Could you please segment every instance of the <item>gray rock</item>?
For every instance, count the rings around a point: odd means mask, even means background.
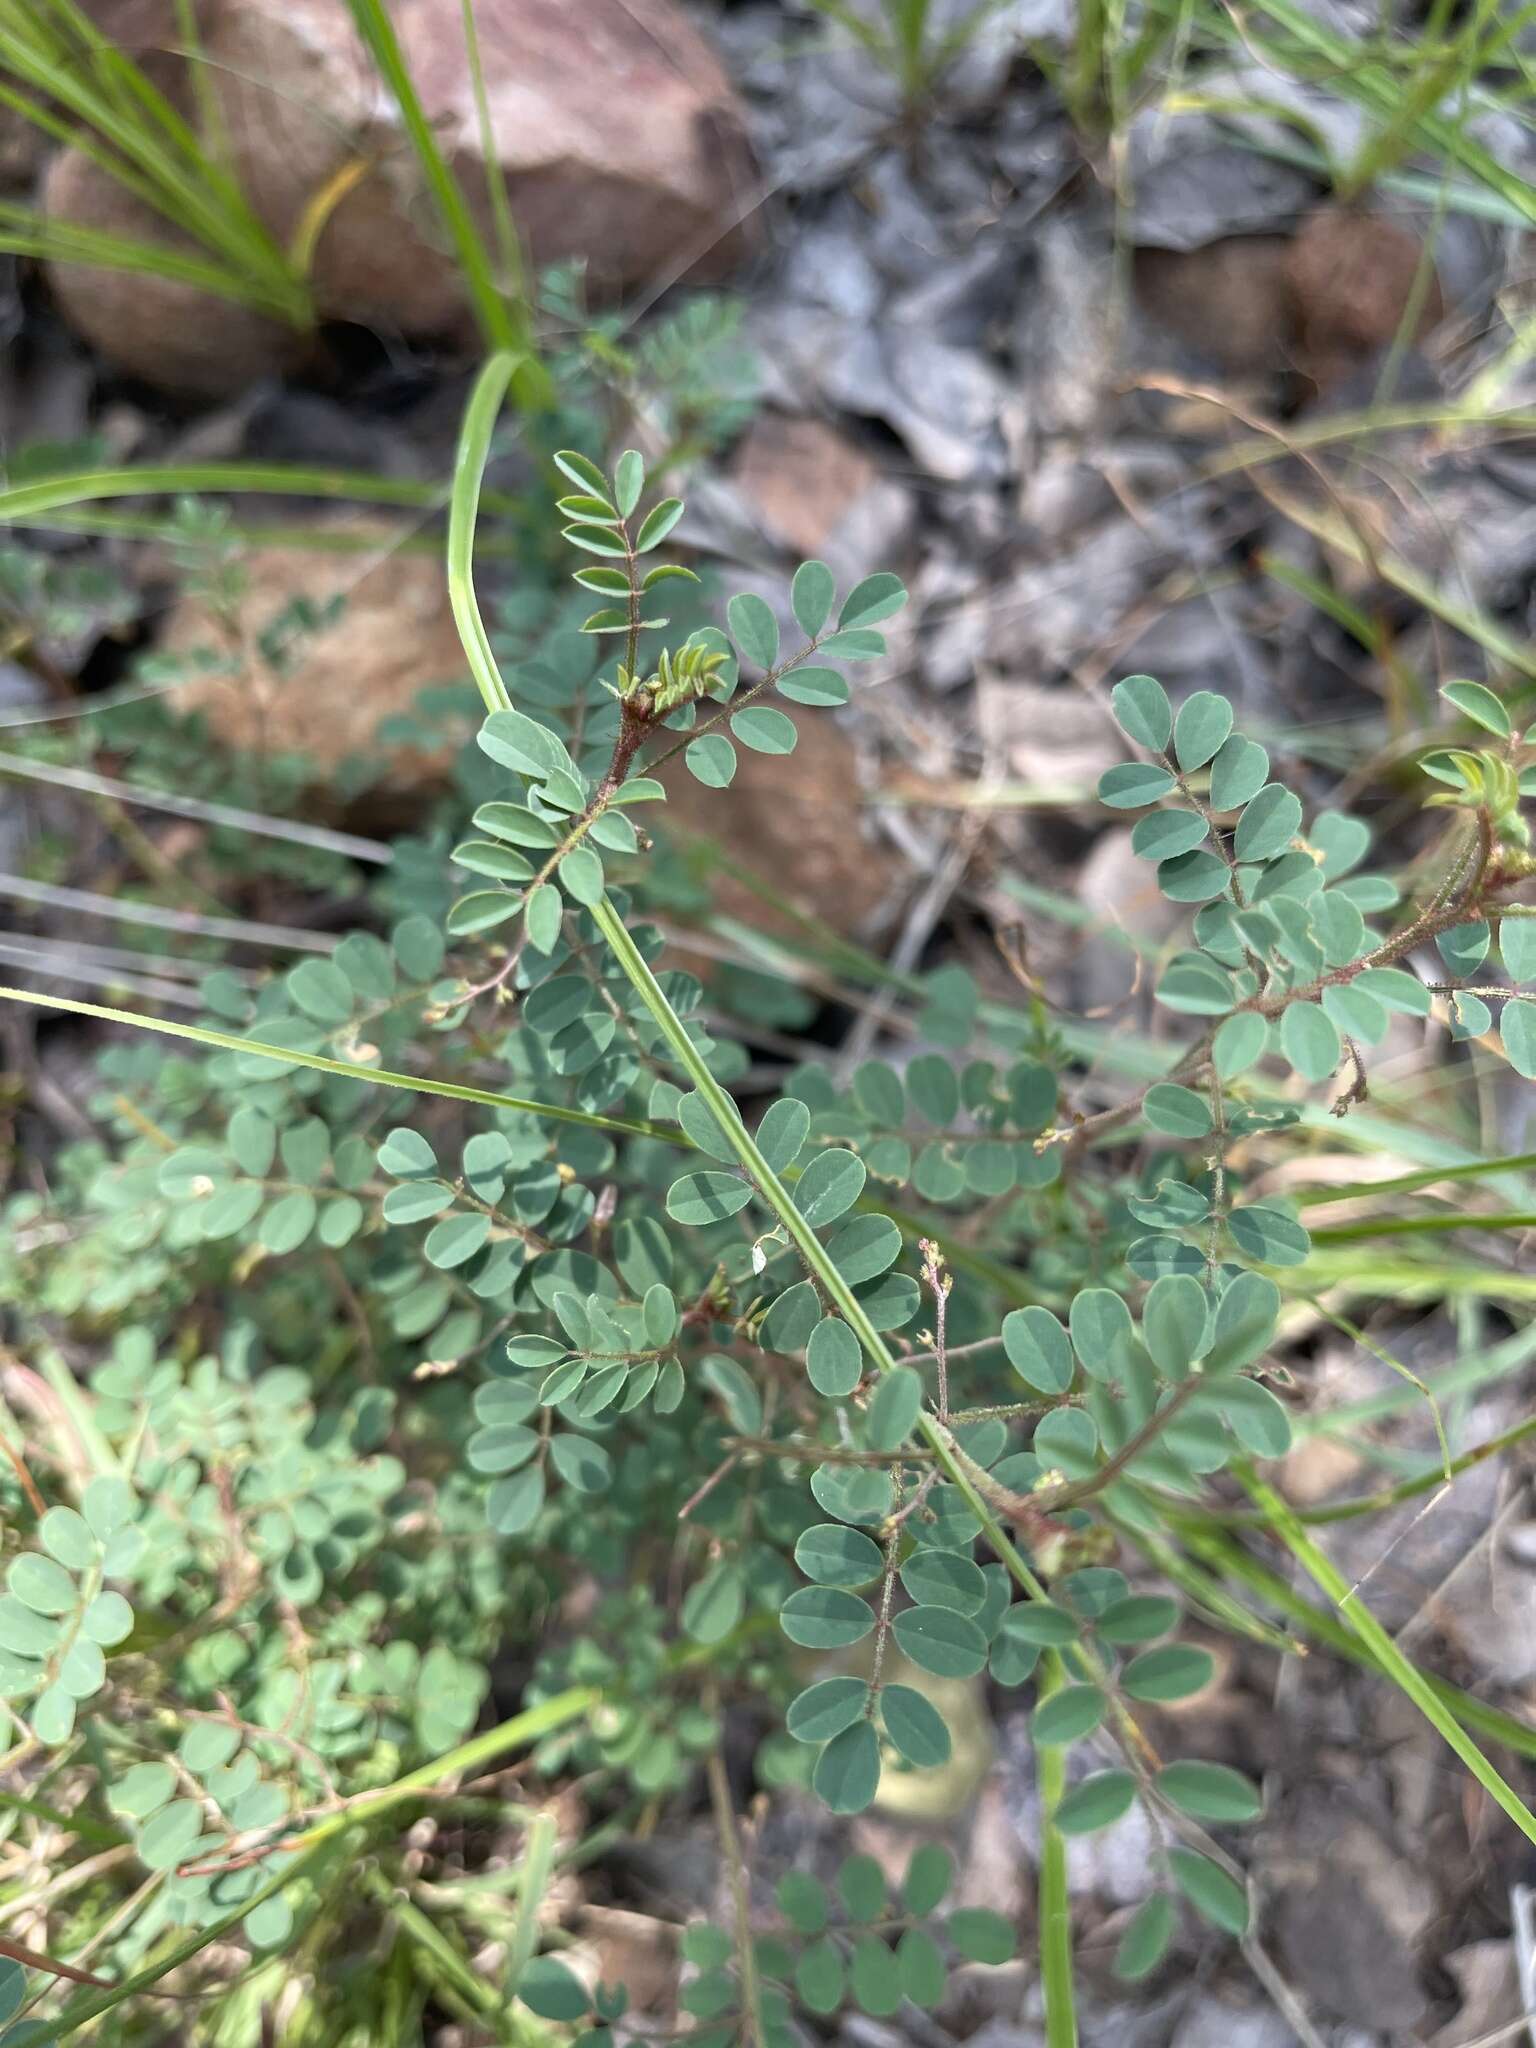
[[[1295,2034],[1286,2021],[1272,2008],[1236,2008],[1213,1997],[1200,1997],[1173,2033],[1167,2048],[1294,2048]]]
[[[1317,183],[1303,171],[1235,143],[1218,124],[1205,118],[1171,120],[1160,110],[1152,107],[1136,117],[1129,132],[1133,199],[1129,221],[1130,238],[1139,246],[1188,252],[1229,236],[1289,231],[1317,197]]]
[[[1393,2039],[1406,2039],[1428,2010],[1419,1979],[1415,1947],[1438,1908],[1438,1895],[1421,1862],[1399,1851],[1386,1834],[1321,1784],[1266,1829],[1262,1846],[1272,1898],[1268,1916],[1280,1968],[1315,2012],[1353,2025],[1385,2028]]]

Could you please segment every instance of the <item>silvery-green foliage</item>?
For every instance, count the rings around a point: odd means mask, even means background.
[[[1500,1001],[1504,1050],[1519,1071],[1536,1069],[1536,925],[1482,901],[1489,860],[1415,912],[1368,862],[1370,827],[1344,811],[1308,811],[1215,692],[1172,703],[1152,677],[1126,678],[1112,697],[1131,754],[1099,787],[1187,928],[1155,981],[1179,1050],[1119,1107],[1084,1115],[1070,1032],[1033,988],[1000,1005],[954,964],[907,980],[896,1052],[843,1070],[810,1057],[747,1096],[753,1028],[803,1033],[815,1000],[785,979],[735,966],[706,981],[676,963],[657,913],[701,885],[664,847],[668,779],[687,773],[728,802],[742,749],[791,757],[883,653],[903,587],[883,573],[840,593],[824,564],[803,563],[778,605],[741,592],[706,619],[695,574],[665,551],[682,511],[630,452],[611,471],[566,450],[558,509],[579,560],[577,614],[542,596],[507,621],[509,707],[484,715],[459,766],[452,835],[403,848],[367,927],[270,978],[212,969],[202,999],[223,1047],[113,1046],[90,1106],[108,1140],[66,1150],[52,1191],[12,1199],[0,1279],[31,1327],[89,1333],[102,1357],[83,1387],[87,1450],[34,1530],[21,1497],[0,1612],[0,1697],[25,1735],[89,1777],[90,1809],[158,1883],[124,1953],[245,1906],[250,1941],[278,1948],[324,1912],[319,1886],[280,1882],[306,1826],[358,1793],[453,1752],[487,1706],[499,1648],[523,1652],[522,1707],[593,1701],[537,1735],[534,1772],[591,1775],[642,1803],[683,1795],[720,1742],[722,1700],[753,1706],[762,1784],[807,1788],[842,1816],[953,1760],[952,1689],[981,1681],[1024,1702],[1041,1751],[1079,1750],[1053,1825],[1066,1836],[1111,1826],[1142,1800],[1157,1817],[1155,1888],[1120,1944],[1121,1973],[1146,1976],[1177,1936],[1179,1900],[1229,1934],[1247,1930],[1248,1898],[1207,1833],[1254,1819],[1260,1795],[1239,1772],[1192,1756],[1147,1762],[1135,1716],[1200,1692],[1214,1668],[1199,1624],[1121,1565],[1224,1470],[1286,1453],[1292,1406],[1266,1359],[1315,1248],[1294,1202],[1246,1186],[1244,1141],[1296,1125],[1307,1089],[1329,1085],[1347,1112],[1394,1014],[1424,1016],[1435,998],[1409,957],[1438,944],[1457,1031],[1484,1034]],[[929,1929],[949,1876],[922,1850],[896,1902],[857,1857],[828,1889],[796,1874],[752,1960],[715,1928],[689,1934],[686,2005],[705,2044],[736,2039],[751,1994],[768,2040],[850,2001],[877,2018],[939,1998],[948,1957],[1002,1961],[1011,1931],[974,1911]],[[1464,684],[1448,700],[1508,747],[1430,757],[1447,805],[1482,817],[1508,874],[1520,874],[1519,755],[1493,693]],[[514,1992],[537,2018],[608,2026],[623,2000],[535,1957]],[[92,1717],[111,1700],[111,1742],[93,1748]],[[580,1592],[579,1628],[551,1621]]]

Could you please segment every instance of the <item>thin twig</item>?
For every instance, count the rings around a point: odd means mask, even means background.
[[[748,1876],[722,1753],[719,1743],[707,1755],[705,1766],[715,1824],[732,1899],[738,1967],[742,1999],[743,2038],[748,2048],[765,2048],[761,1990],[751,1926]],[[711,1713],[720,1719],[719,1689],[711,1687],[707,1698]]]

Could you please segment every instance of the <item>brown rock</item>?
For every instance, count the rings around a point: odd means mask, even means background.
[[[241,560],[246,580],[234,622],[225,621],[198,598],[185,598],[171,614],[158,651],[209,664],[177,690],[177,707],[202,712],[219,741],[235,748],[303,753],[314,761],[319,780],[349,757],[379,755],[376,729],[385,718],[412,711],[418,691],[462,676],[465,666],[440,564],[433,556],[396,553],[389,527],[350,521],[351,531],[378,532],[380,557],[328,554],[291,548],[252,549]],[[261,655],[257,640],[300,598],[322,609],[340,594],[345,602],[335,622],[291,639],[288,658],[275,666]],[[441,751],[397,750],[389,756],[389,781],[417,781],[445,767],[458,735],[450,735]]]
[[[884,487],[879,467],[866,453],[833,427],[815,418],[765,412],[759,415],[737,448],[732,467],[734,478],[767,537],[798,558],[820,558],[834,535],[853,514],[861,498]]]
[[[1419,340],[1443,317],[1444,300],[1434,271],[1416,287],[1421,243],[1400,225],[1382,216],[1341,207],[1318,210],[1292,239],[1275,236],[1231,237],[1188,252],[1143,248],[1135,252],[1135,287],[1139,308],[1199,364],[1225,377],[1266,379],[1289,368],[1298,369],[1322,391],[1335,386],[1392,344],[1422,293],[1407,339]]]
[[[1438,278],[1431,265],[1427,280],[1417,284],[1423,251],[1421,243],[1397,223],[1375,214],[1336,207],[1315,212],[1292,241],[1286,261],[1286,283],[1293,302],[1299,366],[1324,390],[1394,343],[1406,323],[1406,340],[1419,340],[1443,318],[1444,306]]]
[[[63,263],[49,268],[54,297],[68,322],[120,370],[161,388],[194,398],[216,398],[285,368],[300,357],[305,343],[296,332],[236,301],[158,276]],[[44,180],[43,205],[50,218],[188,255],[197,253],[162,220],[81,154],[69,150],[54,159]]]
[[[478,0],[476,14],[492,132],[512,211],[534,266],[578,257],[603,288],[723,273],[741,252],[753,171],[735,99],[716,58],[670,0]],[[309,272],[316,313],[414,335],[469,334],[470,301],[408,137],[341,0],[207,0],[198,12],[207,88],[216,96],[230,171],[278,247],[289,248],[314,206],[352,166],[366,167],[321,221]],[[111,359],[146,379],[203,393],[238,389],[256,369],[279,367],[289,339],[237,304],[134,273],[63,264],[52,272],[67,317]],[[424,108],[488,245],[495,233],[457,0],[396,0],[391,18]],[[84,156],[65,151],[47,185],[52,217],[183,247],[175,230]],[[128,0],[109,17],[111,31],[183,111],[194,112],[169,0]]]
[[[846,936],[863,933],[892,890],[894,875],[865,838],[857,800],[860,783],[856,750],[843,729],[824,713],[794,714],[803,738],[793,756],[768,756],[739,747],[737,775],[726,790],[707,789],[693,779],[680,758],[664,774],[670,801],[657,817],[657,829],[687,839],[710,839],[796,911],[817,918]],[[752,887],[717,865],[710,876],[713,903],[718,912],[779,934],[796,930],[794,918],[774,911]]]
[[[1145,247],[1134,252],[1134,281],[1139,307],[1197,356],[1225,375],[1268,376],[1287,367],[1291,321],[1290,298],[1286,277],[1288,242],[1281,236],[1230,237],[1188,252]]]

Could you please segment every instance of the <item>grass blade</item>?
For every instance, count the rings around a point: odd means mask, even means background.
[[[295,1841],[299,1856],[247,1899],[110,1990],[75,2002],[54,2020],[27,2030],[29,2048],[46,2048],[154,1986],[216,1942],[233,1933],[256,1907],[318,1868],[340,1836],[412,1799],[419,1792],[435,1789],[444,1779],[474,1772],[590,1712],[601,1697],[594,1688],[573,1688],[547,1699],[390,1784],[355,1799]]]
[[[1536,1844],[1536,1818],[1462,1727],[1447,1704],[1379,1622],[1282,1499],[1250,1470],[1236,1467],[1236,1476],[1266,1519],[1269,1527],[1316,1585],[1327,1594],[1375,1662],[1431,1724],[1494,1801],[1531,1843]]]
[[[0,490],[0,524],[26,524],[31,519],[98,500],[166,494],[193,495],[205,492],[264,495],[289,495],[437,510],[445,503],[447,494],[440,484],[339,470],[291,465],[234,462],[92,469],[61,473]],[[486,493],[486,506],[500,510],[509,509],[509,499]]]
[[[1066,1789],[1066,1747],[1041,1743],[1036,1749],[1043,1827],[1039,1888],[1039,1954],[1048,2048],[1077,2048],[1078,2041],[1066,1840],[1054,1824],[1054,1815]],[[1053,1652],[1042,1662],[1041,1701],[1061,1687],[1064,1676],[1059,1658]]]
[[[454,1083],[366,1067],[320,1055],[281,1048],[209,1028],[150,1017],[82,1001],[0,986],[0,1000],[7,1000],[121,1024],[206,1045],[214,1049],[254,1055],[369,1084],[533,1114],[545,1120],[570,1123],[619,1134],[655,1138],[692,1150],[690,1142],[677,1128],[638,1119],[613,1118]]]
[[[511,700],[492,650],[475,595],[473,576],[475,534],[482,481],[495,422],[520,361],[514,353],[503,351],[490,357],[479,372],[466,406],[456,452],[449,516],[447,576],[451,607],[464,651],[488,712],[511,708]]]
[[[441,152],[431,124],[426,117],[383,0],[347,0],[350,11],[379,72],[392,94],[454,247],[482,335],[490,348],[516,355],[516,397],[528,409],[540,409],[548,400],[548,379],[537,360],[530,313],[525,300],[513,305],[497,286],[492,264],[458,183]]]

